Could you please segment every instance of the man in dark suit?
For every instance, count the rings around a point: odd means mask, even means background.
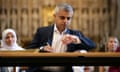
[[[63,3],[65,4],[61,4],[57,5],[54,11],[54,16],[53,14],[55,22],[52,26],[51,26],[39,28],[38,29],[34,37],[34,38],[29,46],[29,48],[40,48],[40,51],[49,52],[72,52],[80,50],[88,50],[95,47],[95,46],[94,42],[90,40],[90,39],[83,36],[81,32],[69,29],[68,27],[70,24],[73,14],[73,9],[70,5]],[[64,70],[57,68],[54,68],[58,70],[52,71],[50,72],[54,72],[72,72],[72,70],[70,71],[70,69],[68,68]],[[54,70],[53,68],[52,70]]]

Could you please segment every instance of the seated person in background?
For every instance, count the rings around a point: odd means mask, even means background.
[[[12,29],[7,29],[3,31],[2,34],[1,46],[0,51],[6,51],[4,50],[10,51],[23,50],[25,49],[23,48],[21,48],[17,43],[17,37],[15,31]],[[1,69],[6,69],[3,71],[8,72],[13,72],[13,67],[12,66],[10,67],[1,67]],[[19,67],[16,67],[16,72],[19,72]]]
[[[7,29],[3,31],[2,34],[1,46],[0,50],[9,50],[11,51],[14,50],[12,51],[17,50],[24,50],[24,48],[21,48],[17,43],[17,37],[15,31],[12,29]]]
[[[112,37],[112,36],[108,38],[107,45],[106,44],[107,48],[106,46],[106,52],[116,52],[117,49],[119,45],[119,41],[117,37]]]
[[[113,36],[109,36],[107,39],[106,43],[105,44],[100,50],[100,52],[115,52],[117,49],[119,45],[119,41],[117,37]]]
[[[108,72],[120,72],[120,66],[111,66],[110,65],[109,70]],[[120,52],[120,46],[119,46],[115,52]]]
[[[111,37],[108,37],[105,47],[105,52],[116,52],[117,49],[119,45],[119,41],[117,37],[113,36],[109,36]],[[109,66],[99,66],[99,72],[109,72],[108,69],[109,71]]]
[[[68,26],[69,26],[72,19],[73,13],[73,8],[68,4],[64,3],[62,4],[58,4],[55,9],[54,12],[53,17],[54,15],[54,21],[55,21],[53,25],[45,27],[39,28],[38,29],[31,43],[28,48],[40,48],[40,51],[47,52],[55,52],[53,53],[58,52],[56,53],[63,52],[73,52],[77,50],[86,50],[86,51],[91,49],[95,47],[95,43],[88,38],[84,37],[81,32],[69,29]],[[72,72],[72,66],[64,68],[59,66],[60,67],[54,66],[56,67],[51,67],[52,66],[48,67],[44,67],[40,69],[45,70],[48,72]],[[32,71],[32,69],[27,72],[34,72],[35,72],[35,68],[34,67],[34,71]],[[39,70],[36,70],[36,72],[39,72],[40,68]]]

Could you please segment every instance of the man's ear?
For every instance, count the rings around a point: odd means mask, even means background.
[[[56,17],[56,14],[53,14],[53,18],[55,21]]]
[[[53,14],[53,17],[56,17],[56,14]]]

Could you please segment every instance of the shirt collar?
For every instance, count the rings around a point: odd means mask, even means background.
[[[54,32],[56,32],[60,33],[56,26],[56,23],[54,26]],[[61,33],[64,34],[67,32],[67,28],[65,28],[65,30]]]

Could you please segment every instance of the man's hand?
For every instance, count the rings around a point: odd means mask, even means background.
[[[77,44],[82,42],[80,40],[77,36],[73,35],[68,34],[64,35],[62,39],[62,43],[67,45],[68,44],[72,43]]]
[[[53,49],[48,43],[45,47],[44,45],[43,51],[52,52],[53,52]]]

